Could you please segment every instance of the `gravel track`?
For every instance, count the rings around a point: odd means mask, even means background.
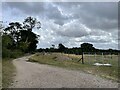
[[[30,56],[27,56],[13,60],[13,63],[16,67],[17,73],[16,71],[16,76],[14,77],[14,81],[10,88],[117,88],[118,86],[118,84],[117,83],[110,80],[104,79],[98,76],[93,75],[85,73],[86,72],[78,71],[69,70],[62,68],[41,64],[36,63],[28,62],[27,61]]]

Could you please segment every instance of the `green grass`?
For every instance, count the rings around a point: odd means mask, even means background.
[[[69,55],[57,53],[55,55],[55,53],[50,55],[48,54],[44,55],[40,54],[36,54],[29,59],[29,61],[33,62],[37,62],[41,64],[46,64],[56,66],[65,68],[75,70],[81,70],[86,72],[89,73],[101,76],[102,77],[103,77],[117,81],[118,81],[118,66],[117,62],[118,64],[117,58],[118,60],[118,56],[114,56],[114,57],[115,58],[111,59],[111,63],[114,65],[112,67],[100,66],[94,66],[91,64],[90,65],[88,59],[85,60],[85,64],[81,64],[81,62],[77,62],[80,58],[82,56],[74,55]],[[59,56],[72,58],[72,60],[56,60],[56,58],[61,57]],[[91,63],[93,63],[94,63],[93,56],[89,59],[91,59]]]
[[[15,72],[15,68],[13,64],[11,59],[7,58],[9,59],[3,59],[2,62],[2,86],[3,88],[7,88],[13,81],[13,79]]]
[[[0,60],[0,89],[2,89],[2,60]]]
[[[13,59],[20,57],[24,55],[24,53],[19,50],[14,50],[12,51],[7,49],[3,50],[5,49],[1,50],[3,51],[2,56],[3,60],[2,58],[2,86],[3,88],[7,88],[13,81],[13,78],[15,74],[15,67],[12,62]]]

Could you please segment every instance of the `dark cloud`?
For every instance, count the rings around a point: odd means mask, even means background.
[[[59,20],[57,19],[61,20],[59,19],[63,20],[67,18],[68,17],[64,17],[63,14],[62,16],[60,11],[59,11],[58,7],[54,6],[52,3],[44,2],[38,2],[40,3],[36,2],[9,2],[4,4],[8,4],[6,5],[12,9],[14,9],[14,8],[19,10],[26,14],[35,15],[37,14],[39,16],[46,17],[48,19],[54,19]]]
[[[75,3],[70,2],[68,3],[55,3],[61,7],[65,11],[72,14],[74,16],[69,18],[80,19],[81,21],[81,22],[90,28],[95,29],[97,29],[110,30],[117,27],[118,10],[118,3],[116,2],[91,2],[87,3],[89,2],[76,2],[78,3],[74,2]]]

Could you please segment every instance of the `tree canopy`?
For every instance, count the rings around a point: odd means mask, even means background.
[[[3,28],[2,43],[3,41],[2,46],[4,47],[2,47],[4,50],[3,49],[3,55],[4,53],[5,52],[7,51],[4,51],[5,50],[7,49],[10,50],[21,50],[21,51],[26,53],[27,52],[31,52],[35,51],[37,46],[38,40],[39,35],[38,35],[33,32],[32,31],[34,27],[38,27],[36,28],[39,29],[41,28],[41,23],[39,21],[38,22],[36,18],[31,17],[27,17],[24,21],[22,25],[21,22],[10,22],[8,26],[4,28]]]

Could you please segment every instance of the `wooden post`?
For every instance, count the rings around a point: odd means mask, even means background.
[[[95,55],[95,63],[97,61],[96,58],[96,52]]]
[[[84,64],[84,55],[83,57],[84,53],[82,49],[82,58],[79,59],[78,62],[82,60],[82,64]]]
[[[104,65],[104,61],[103,56],[104,55],[102,51],[102,60]]]
[[[90,51],[88,54],[88,58],[89,62],[88,60],[89,64],[91,64],[90,59]]]
[[[84,53],[83,51],[82,54],[82,64],[84,64],[84,57],[83,59],[84,55],[83,57]]]

